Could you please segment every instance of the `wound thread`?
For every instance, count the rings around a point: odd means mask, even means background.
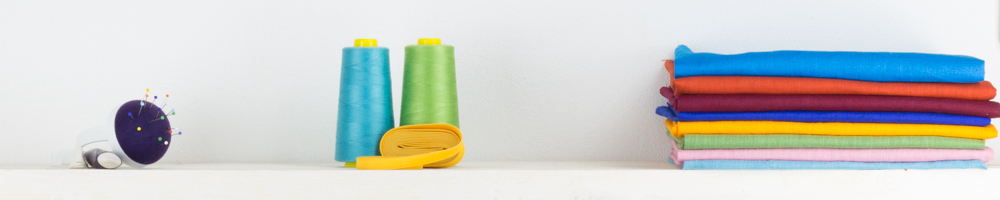
[[[418,45],[410,45],[405,47],[405,52],[402,105],[400,116],[400,126],[437,123],[449,124],[459,128],[458,103],[455,69],[454,47],[449,45],[440,45],[440,39],[432,38],[419,39]]]
[[[343,49],[343,55],[337,124],[336,147],[335,160],[342,162],[356,162],[357,157],[379,155],[379,143],[384,133],[395,127],[392,106],[388,48],[378,47],[374,39],[360,39],[355,42],[355,47],[347,47]]]

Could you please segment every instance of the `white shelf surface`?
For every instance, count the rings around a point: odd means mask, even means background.
[[[159,164],[142,169],[90,170],[43,166],[0,166],[0,199],[631,199],[939,199],[1000,199],[1000,165],[991,165],[989,170],[804,170],[770,171],[720,170],[709,171],[679,170],[676,166],[660,162],[462,162],[457,166],[446,169],[371,171],[342,167],[338,164]]]

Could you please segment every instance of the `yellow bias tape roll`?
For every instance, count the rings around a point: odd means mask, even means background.
[[[425,167],[432,168],[440,168],[454,166],[461,160],[464,154],[464,146],[461,133],[457,127],[446,124],[422,124],[416,125],[403,126],[392,129],[385,133],[380,143],[381,156],[375,156],[357,157],[356,169],[421,169]]]
[[[670,133],[677,137],[681,137],[685,134],[795,134],[820,135],[890,136],[940,136],[979,139],[997,138],[998,131],[992,124],[984,127],[952,125],[920,124],[869,123],[850,123],[832,122],[818,123],[771,121],[709,121],[675,122],[668,119],[665,124]]]

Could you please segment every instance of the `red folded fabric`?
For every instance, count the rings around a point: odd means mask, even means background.
[[[667,98],[676,111],[681,112],[748,112],[771,111],[849,111],[872,112],[913,112],[936,113],[964,115],[994,118],[1000,117],[1000,103],[989,101],[980,101],[956,99],[917,97],[888,96],[846,95],[683,95],[675,96],[673,90],[668,87],[664,87],[660,89],[661,95]]]
[[[664,67],[671,72],[671,88],[675,91],[674,95],[697,94],[823,94],[846,95],[872,95],[947,98],[974,100],[990,100],[996,96],[996,90],[990,82],[984,81],[973,83],[939,83],[917,82],[878,82],[822,78],[792,77],[742,76],[696,76],[673,79],[673,61],[667,60]]]

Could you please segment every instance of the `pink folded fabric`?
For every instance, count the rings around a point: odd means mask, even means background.
[[[972,149],[828,149],[814,148],[792,149],[719,149],[697,150],[679,150],[675,141],[671,140],[672,150],[670,157],[676,164],[681,165],[688,160],[777,160],[800,161],[842,161],[865,162],[922,162],[952,160],[978,160],[986,163],[993,159],[993,150],[988,147],[982,150]]]

